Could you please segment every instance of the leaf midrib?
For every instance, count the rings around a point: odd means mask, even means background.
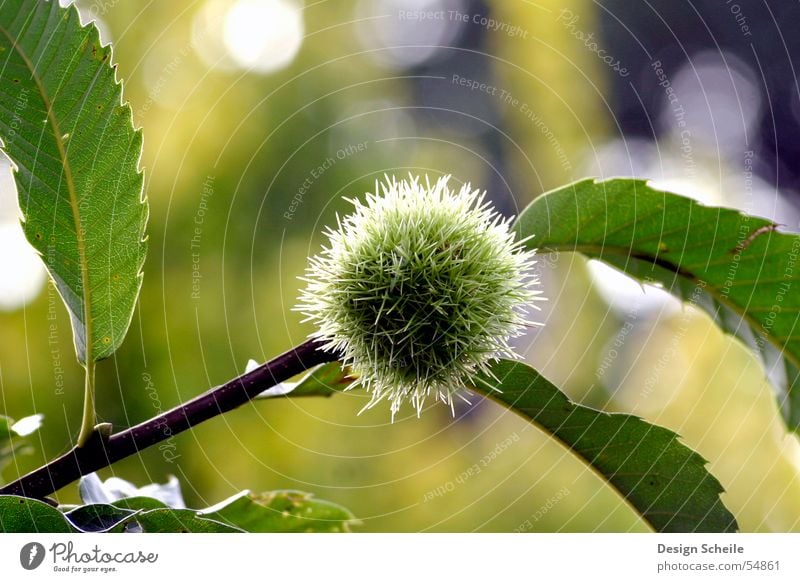
[[[0,31],[23,61],[28,69],[47,110],[47,118],[55,139],[64,172],[76,233],[81,275],[84,335],[84,349],[85,361],[87,365],[92,361],[93,353],[92,322],[91,307],[89,299],[89,290],[90,290],[86,252],[85,238],[80,214],[77,194],[71,168],[58,122],[49,97],[29,57],[10,34],[5,26],[0,25]]]

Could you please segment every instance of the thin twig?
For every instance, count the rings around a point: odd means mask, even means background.
[[[192,399],[162,414],[126,430],[110,435],[104,431],[96,430],[84,446],[74,448],[65,454],[0,489],[1,495],[16,495],[41,499],[83,476],[110,465],[210,419],[243,405],[265,390],[319,364],[337,360],[337,355],[317,349],[320,345],[314,340],[309,340],[249,372]]]

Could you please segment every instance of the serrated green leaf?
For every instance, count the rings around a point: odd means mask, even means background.
[[[800,276],[800,235],[777,232],[775,223],[730,209],[705,206],[691,199],[654,189],[643,180],[619,179],[600,181],[588,179],[552,191],[537,198],[518,218],[516,228],[521,237],[534,237],[527,243],[543,252],[579,252],[591,258],[602,260],[642,282],[658,283],[678,297],[706,310],[724,331],[733,334],[753,349],[771,373],[776,362],[784,369],[770,375],[777,380],[783,414],[791,428],[800,427],[800,294],[797,287]]]
[[[126,509],[106,504],[91,504],[78,507],[69,511],[65,512],[65,516],[73,527],[82,532],[100,533],[110,531],[127,521],[132,517],[136,515],[140,511]]]
[[[169,508],[166,504],[159,500],[151,497],[146,497],[140,496],[121,499],[116,501],[111,504],[115,507],[133,510],[145,510],[162,509]]]
[[[507,405],[557,439],[596,470],[658,532],[733,532],[738,528],[735,519],[719,498],[723,487],[705,468],[706,460],[679,441],[678,435],[667,429],[650,424],[635,416],[601,412],[576,404],[536,371],[521,363],[502,360],[491,366],[492,377],[485,375],[476,377],[476,389]]]
[[[4,143],[4,150],[16,166],[15,174],[26,237],[40,254],[71,316],[77,357],[83,363],[108,357],[119,347],[127,331],[140,288],[146,245],[143,239],[148,210],[143,197],[143,178],[138,166],[142,148],[141,132],[134,130],[130,107],[122,104],[122,89],[115,77],[110,46],[102,46],[95,25],[81,26],[76,7],[62,8],[54,0],[3,0],[0,6],[0,136]]]
[[[349,531],[349,526],[356,521],[353,515],[346,509],[338,505],[327,501],[315,499],[310,494],[298,491],[276,491],[260,494],[244,491],[227,500],[200,512],[199,515],[222,522],[249,532],[262,533],[287,532],[340,532]]]
[[[17,496],[0,496],[0,532],[7,533],[71,533],[76,531],[69,523],[65,516],[57,509],[41,501]]]
[[[111,531],[118,532],[130,531],[131,526],[138,525],[142,533],[241,533],[243,530],[200,515],[195,510],[183,509],[155,509],[141,512],[119,524]]]

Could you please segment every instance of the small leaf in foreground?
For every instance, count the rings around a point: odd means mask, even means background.
[[[139,512],[104,504],[92,504],[79,507],[65,513],[65,516],[73,526],[80,531],[85,532],[98,533],[110,531],[119,525],[127,521]]]
[[[169,507],[161,501],[150,497],[130,497],[121,499],[110,504],[115,507],[134,510],[142,510],[165,509]]]
[[[258,495],[244,491],[199,513],[202,517],[208,517],[250,532],[264,533],[271,532],[349,532],[349,526],[358,520],[346,509],[331,502],[315,499],[310,494],[298,491],[274,491]]]
[[[0,532],[7,533],[70,533],[76,531],[70,525],[62,512],[55,508],[41,501],[17,496],[0,496]]]
[[[141,512],[116,526],[112,531],[120,533],[127,531],[135,531],[141,533],[240,533],[244,530],[199,515],[195,510],[183,509],[155,509]],[[134,530],[131,526],[137,526]]]
[[[339,362],[331,362],[320,366],[303,376],[298,382],[283,382],[262,392],[255,398],[260,399],[272,398],[285,395],[294,397],[305,396],[329,396],[346,389],[356,379],[351,376],[351,371]]]

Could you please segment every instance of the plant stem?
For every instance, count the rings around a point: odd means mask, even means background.
[[[85,368],[85,384],[84,403],[82,421],[77,443],[77,447],[84,447],[95,430],[96,421],[94,383],[95,377],[95,362],[88,359]]]
[[[92,429],[84,446],[77,446],[67,453],[0,489],[1,495],[16,495],[41,499],[85,475],[103,468],[219,415],[245,404],[263,391],[304,371],[317,365],[338,359],[336,354],[319,350],[316,340],[309,340],[253,370],[208,391],[164,413],[131,428],[109,436],[107,432]]]

